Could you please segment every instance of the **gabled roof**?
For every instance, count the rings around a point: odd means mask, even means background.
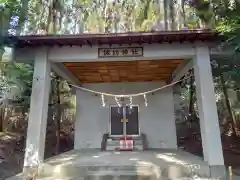
[[[61,46],[66,45],[80,45],[78,46],[86,45],[93,46],[91,45],[114,44],[131,44],[154,43],[161,43],[165,42],[169,43],[176,42],[186,42],[203,41],[214,42],[223,40],[222,36],[215,32],[207,30],[183,30],[179,31],[171,31],[139,32],[121,33],[99,34],[89,34],[67,35],[38,35],[18,36],[20,37],[12,36],[8,37],[8,40],[13,43],[15,47],[21,47],[32,46],[30,47],[39,46],[53,46],[57,45]]]

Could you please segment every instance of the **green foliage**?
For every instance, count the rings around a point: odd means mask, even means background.
[[[17,35],[21,33],[28,34],[73,34],[86,32],[93,33],[116,32],[141,31],[166,30],[166,23],[169,30],[178,30],[184,27],[191,29],[200,28],[202,27],[215,29],[226,36],[228,40],[221,47],[235,52],[229,59],[221,60],[216,60],[217,67],[213,67],[213,73],[215,77],[224,74],[226,80],[226,87],[239,90],[240,86],[239,68],[240,54],[239,56],[240,42],[240,6],[238,1],[232,1],[228,0],[220,1],[201,0],[179,1],[134,0],[123,0],[119,1],[115,0],[111,1],[103,0],[99,1],[81,0],[52,0],[54,1],[43,0],[39,1],[35,0],[0,0],[0,48],[3,49],[3,47],[10,44],[3,37],[7,34],[9,34],[9,30],[16,31]],[[32,64],[23,64],[11,63],[1,68],[4,75],[4,82],[6,86],[12,87],[17,84],[18,89],[19,103],[25,106],[29,106],[33,68]],[[61,80],[61,95],[62,104],[71,106],[71,94],[69,89],[62,85],[67,83]],[[52,99],[56,99],[56,76],[53,76],[52,87]],[[11,22],[16,15],[19,19],[18,24],[13,26]],[[158,28],[154,28],[156,23],[160,24]]]
[[[8,90],[9,88],[10,97],[11,95],[15,98],[14,99],[13,103],[18,106],[28,107],[30,103],[30,99],[32,82],[33,70],[33,66],[29,64],[17,63],[13,62],[9,62],[4,65],[4,68],[1,69],[3,74],[4,74],[5,81],[2,82],[2,86],[7,87]]]

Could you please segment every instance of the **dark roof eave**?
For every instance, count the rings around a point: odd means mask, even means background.
[[[38,46],[51,46],[60,45],[58,46],[65,45],[89,45],[114,44],[130,44],[155,43],[170,42],[168,43],[177,42],[183,42],[206,41],[210,42],[223,41],[223,37],[217,33],[213,31],[205,30],[187,30],[183,31],[168,31],[146,32],[140,32],[122,33],[100,34],[91,34],[69,35],[38,35],[18,36],[20,37],[12,36],[8,36],[8,41],[13,42],[13,46],[18,47],[22,47],[29,46],[33,47]]]

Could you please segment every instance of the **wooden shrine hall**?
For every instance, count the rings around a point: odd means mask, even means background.
[[[219,51],[216,48],[223,38],[215,32],[200,30],[153,32],[122,33],[116,34],[94,34],[31,36],[9,37],[10,41],[14,42],[14,49],[13,60],[19,62],[35,61],[34,74],[25,154],[24,169],[37,167],[44,161],[44,155],[46,127],[50,86],[50,75],[51,69],[75,87],[76,99],[75,135],[74,150],[88,150],[117,151],[121,150],[121,141],[127,138],[132,142],[131,151],[146,151],[153,149],[178,150],[177,141],[175,119],[173,91],[171,84],[180,80],[185,76],[190,69],[194,68],[194,74],[196,85],[197,102],[199,112],[204,160],[208,165],[211,172],[223,172],[224,164],[213,82],[210,59],[220,57],[227,56],[225,52]],[[149,93],[155,89],[154,93]]]

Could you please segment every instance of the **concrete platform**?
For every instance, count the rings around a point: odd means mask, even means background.
[[[43,180],[44,179],[77,179],[92,180],[96,179],[100,180],[117,179],[143,179],[147,180],[164,179],[179,179],[197,177],[210,177],[210,174],[208,164],[204,162],[201,158],[180,150],[155,150],[132,152],[102,152],[99,150],[82,150],[80,151],[74,150],[51,158],[45,161],[45,162],[39,169],[39,179]]]
[[[74,150],[51,158],[46,160],[43,165],[40,166],[39,171],[38,180],[221,180],[217,178],[210,178],[210,170],[207,164],[201,158],[180,150],[157,150],[133,152],[102,152],[99,150],[86,150],[78,151]],[[5,180],[25,180],[31,178],[26,178],[26,174],[18,174]],[[239,180],[240,177],[234,175],[232,179],[235,180]],[[227,176],[224,180],[228,180]]]

